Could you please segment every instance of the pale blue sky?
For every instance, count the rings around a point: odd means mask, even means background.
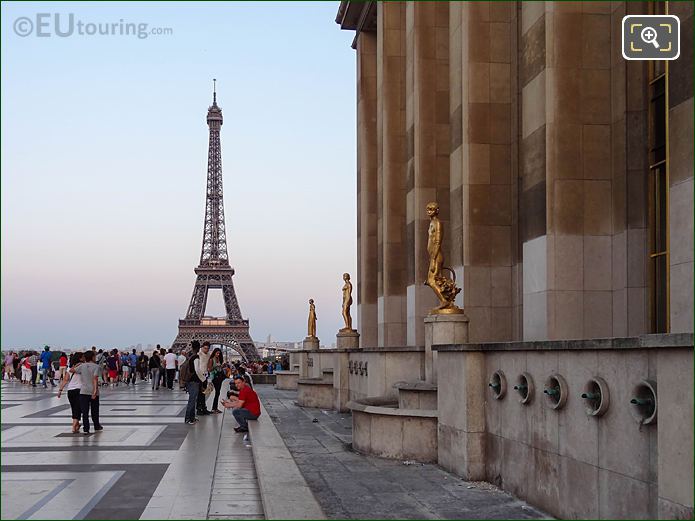
[[[208,135],[205,119],[214,76],[218,81],[218,101],[223,110],[222,147],[228,243],[242,315],[250,319],[253,339],[301,340],[306,334],[307,299],[313,297],[317,302],[318,333],[323,343],[331,344],[340,325],[340,294],[342,272],[356,273],[355,56],[350,46],[354,34],[340,30],[334,22],[338,1],[324,2],[100,3],[2,3],[2,347],[39,346],[125,346],[136,343],[171,343],[190,300],[201,246]],[[64,31],[71,12],[76,23],[148,23],[150,27],[169,27],[174,34],[141,39],[127,35],[57,37],[53,29],[53,13],[60,13]],[[35,23],[37,13],[51,13],[46,37],[18,36],[15,29],[21,16]]]

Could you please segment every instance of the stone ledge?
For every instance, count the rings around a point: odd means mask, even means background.
[[[480,351],[530,351],[553,350],[613,350],[636,349],[693,348],[694,335],[690,333],[678,333],[674,334],[653,334],[636,337],[565,340],[486,343],[452,344],[444,344],[433,346],[433,350],[441,352]]]
[[[261,409],[262,413],[258,420],[249,422],[249,428],[256,471],[263,507],[266,519],[327,519],[305,480],[263,404],[261,402]]]
[[[394,383],[392,387],[396,389],[403,390],[416,391],[437,391],[437,384],[435,384],[420,380],[422,381],[402,381]]]
[[[292,371],[286,370],[288,371],[282,370],[281,371],[277,371],[273,374],[280,375],[289,375],[287,376],[294,375],[298,375],[299,373],[299,371]]]
[[[362,348],[358,350],[352,350],[353,352],[376,353],[403,352],[424,352],[425,348],[424,346],[396,346],[394,347],[370,347]]]
[[[299,379],[297,384],[312,385],[325,385],[333,387],[333,382],[325,380],[321,378],[310,378],[306,379]]]
[[[408,416],[412,417],[433,418],[438,418],[438,410],[414,409],[398,409],[398,402],[393,402],[393,405],[367,405],[360,400],[358,401],[349,401],[347,404],[348,409],[371,414],[389,416],[399,416],[403,417]]]
[[[383,353],[410,352],[424,352],[424,346],[397,346],[393,347],[376,347],[354,348],[323,348],[316,350],[307,350],[303,349],[291,351],[291,353],[310,353],[314,354],[319,353]]]

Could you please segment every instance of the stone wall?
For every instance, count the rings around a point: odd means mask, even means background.
[[[558,517],[569,518],[688,518],[693,516],[693,396],[693,335],[652,335],[636,338],[554,342],[530,342],[499,344],[470,344],[438,347],[439,411],[439,464],[469,479],[485,479]],[[581,396],[590,381],[602,377],[608,390],[609,406],[600,417],[587,413],[591,404]],[[656,421],[648,424],[640,423],[639,407],[630,403],[633,398],[641,396],[643,380],[651,382],[657,390]],[[549,377],[558,375],[563,380],[564,404],[554,409],[555,401],[543,390],[555,387]],[[521,374],[527,374],[534,388],[527,403],[521,403],[522,396],[514,388]],[[502,372],[506,381],[506,394],[498,399],[490,386],[495,372]]]

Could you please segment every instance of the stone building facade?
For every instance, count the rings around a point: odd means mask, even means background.
[[[689,2],[341,2],[335,22],[355,33],[357,73],[357,179],[358,225],[357,325],[361,336],[359,349],[301,349],[284,378],[298,389],[299,405],[352,411],[354,448],[383,457],[435,462],[466,479],[490,481],[560,518],[693,518],[693,4]],[[621,22],[626,14],[674,14],[681,20],[681,55],[675,62],[626,61],[621,54]],[[427,316],[436,301],[426,281],[427,202],[439,202],[444,230],[445,259],[462,289],[456,300],[468,316]]]
[[[463,289],[458,302],[470,317],[470,341],[545,340],[632,336],[650,333],[693,331],[693,138],[692,3],[679,2],[341,2],[337,22],[356,33],[358,136],[358,247],[357,312],[363,347],[424,345],[423,318],[436,301],[423,283],[426,277],[426,202],[437,200],[445,227],[445,258]],[[671,62],[627,62],[621,55],[621,20],[625,14],[672,13],[681,18],[681,58]]]

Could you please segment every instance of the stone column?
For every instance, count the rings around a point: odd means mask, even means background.
[[[608,337],[612,335],[612,293],[611,268],[612,254],[611,107],[611,50],[620,45],[618,39],[611,36],[611,3],[570,4],[560,2],[546,5],[545,40],[548,44],[543,89],[546,101],[546,175],[548,210],[546,240],[538,245],[544,248],[547,261],[545,276],[548,292],[546,303],[547,339]],[[532,102],[524,117],[524,127],[535,120]],[[524,269],[535,261],[532,253],[527,260],[525,248]]]
[[[693,250],[693,140],[693,89],[692,66],[692,46],[689,39],[682,39],[682,55],[677,61],[668,62],[669,72],[668,122],[669,142],[669,214],[670,324],[670,332],[693,332],[693,319],[694,305],[693,300],[694,284],[693,279],[694,259]],[[669,12],[680,17],[682,35],[693,35],[693,4],[687,3],[669,2]],[[692,491],[689,499],[692,505]]]
[[[516,205],[512,136],[516,125],[512,100],[516,75],[512,75],[512,45],[516,34],[515,4],[510,2],[464,2],[450,4],[451,132],[450,179],[452,232],[451,261],[463,290],[458,301],[471,319],[470,338],[472,342],[512,340],[513,334],[513,251],[515,232],[514,209]]]
[[[361,32],[357,41],[357,208],[357,238],[357,320],[364,347],[376,347],[378,338],[377,333],[377,181],[378,156],[377,151],[377,36],[373,33]]]
[[[378,313],[378,346],[393,346],[404,345],[406,340],[406,281],[405,228],[405,182],[404,178],[405,160],[405,42],[404,38],[405,8],[404,2],[378,2],[377,7],[377,110],[378,174],[378,266],[379,270]]]
[[[621,169],[620,163],[611,163],[611,144],[619,144],[619,133],[613,141],[612,127],[620,118],[613,118],[620,111],[619,82],[611,97],[611,53],[619,44],[619,33],[611,32],[611,4],[596,1],[578,4],[563,2],[530,2],[521,4],[519,52],[519,81],[521,109],[519,150],[521,181],[519,201],[523,263],[523,334],[525,340],[608,337],[613,335],[614,282],[612,278],[613,244],[613,197],[621,193],[612,184],[612,166]],[[632,242],[636,250],[645,247],[637,233]],[[639,134],[639,121],[635,121],[635,130]],[[478,318],[471,313],[472,325]]]
[[[469,342],[469,318],[464,314],[431,314],[424,318],[425,342],[425,373],[427,382],[437,384],[437,352],[432,350],[432,345],[449,344],[461,344]]]
[[[440,206],[440,217],[445,229],[443,250],[447,252],[450,239],[449,220],[449,63],[449,4],[445,2],[407,2],[406,7],[406,97],[407,174],[406,182],[407,198],[407,293],[407,345],[423,345],[425,341],[423,318],[438,303],[431,290],[423,284],[427,276],[428,260],[426,251],[427,231],[429,220],[425,210],[427,203],[435,200]]]

